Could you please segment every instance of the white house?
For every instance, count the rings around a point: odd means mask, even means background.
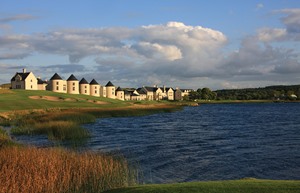
[[[82,78],[80,82],[79,83],[79,90],[80,94],[89,95],[90,95],[90,84],[85,80],[87,79]]]
[[[38,81],[34,74],[31,72],[26,72],[26,69],[23,69],[23,72],[18,72],[12,77],[11,81],[11,85],[12,89],[17,89],[34,90],[38,90]]]
[[[55,92],[63,93],[67,93],[67,81],[62,79],[56,72],[51,78],[47,89],[48,90]]]

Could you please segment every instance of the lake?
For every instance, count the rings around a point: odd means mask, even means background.
[[[196,107],[186,107],[181,111],[138,117],[110,118],[99,119],[94,123],[85,125],[93,136],[87,143],[85,148],[96,151],[113,152],[124,155],[134,166],[140,168],[141,174],[140,180],[145,183],[164,183],[206,180],[216,180],[239,179],[249,177],[264,179],[300,179],[300,103],[268,103],[264,104],[207,104]]]

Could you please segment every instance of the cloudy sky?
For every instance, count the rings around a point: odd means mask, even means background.
[[[299,0],[209,0],[164,0],[160,1],[136,0],[87,0],[83,1],[65,0],[0,0],[0,83],[7,83],[14,74],[25,68],[44,79],[48,79],[56,72],[66,79],[73,73],[80,80],[83,76],[89,81],[94,78],[102,85],[111,80],[116,86],[127,87],[136,87],[154,84],[185,88],[199,88],[208,87],[212,89],[258,87],[273,85],[300,84],[300,5]]]

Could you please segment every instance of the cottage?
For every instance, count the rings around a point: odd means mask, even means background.
[[[46,90],[48,83],[48,82],[41,79],[42,78],[37,78],[37,84],[38,90]]]
[[[18,72],[12,77],[11,81],[11,85],[12,89],[17,89],[34,90],[38,90],[38,81],[34,74],[31,72],[26,72],[26,69],[23,69],[23,72]]]
[[[123,100],[124,102],[125,98],[125,91],[120,87],[119,86],[116,90],[116,99]]]
[[[63,93],[67,93],[67,81],[62,79],[56,72],[51,78],[50,81],[49,85],[47,86],[47,90],[49,90],[55,92]]]
[[[106,86],[106,97],[108,98],[115,99],[116,98],[115,87],[111,82],[110,80],[106,85],[105,88]]]
[[[79,82],[76,77],[72,74],[71,75],[67,80],[67,93],[72,94],[79,94]]]
[[[86,80],[85,78],[82,78],[79,83],[79,90],[80,94],[89,95],[90,95],[90,85]]]
[[[95,96],[99,97],[100,95],[100,86],[94,78],[90,83],[90,94],[91,96]]]

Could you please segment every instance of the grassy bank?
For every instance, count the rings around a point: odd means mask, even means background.
[[[11,133],[15,135],[23,135],[46,134],[50,140],[81,140],[89,137],[87,130],[81,127],[81,124],[93,122],[96,118],[124,116],[139,116],[162,112],[169,112],[180,108],[180,105],[174,105],[174,103],[166,102],[144,101],[128,102],[84,95],[74,95],[50,92],[51,91],[36,91],[14,90],[2,90],[0,96],[0,125],[12,127]]]
[[[122,187],[134,184],[134,170],[130,170],[126,160],[119,158],[117,159],[111,156],[85,152],[86,153],[77,153],[61,149],[50,148],[50,149],[40,149],[33,147],[25,147],[5,146],[0,148],[0,192],[14,193],[23,192],[76,192],[103,192],[103,191],[115,188]]]
[[[243,180],[221,181],[201,182],[183,183],[171,184],[151,185],[147,185],[137,186],[112,190],[105,192],[106,193],[300,193],[300,181],[271,180],[244,179]]]

